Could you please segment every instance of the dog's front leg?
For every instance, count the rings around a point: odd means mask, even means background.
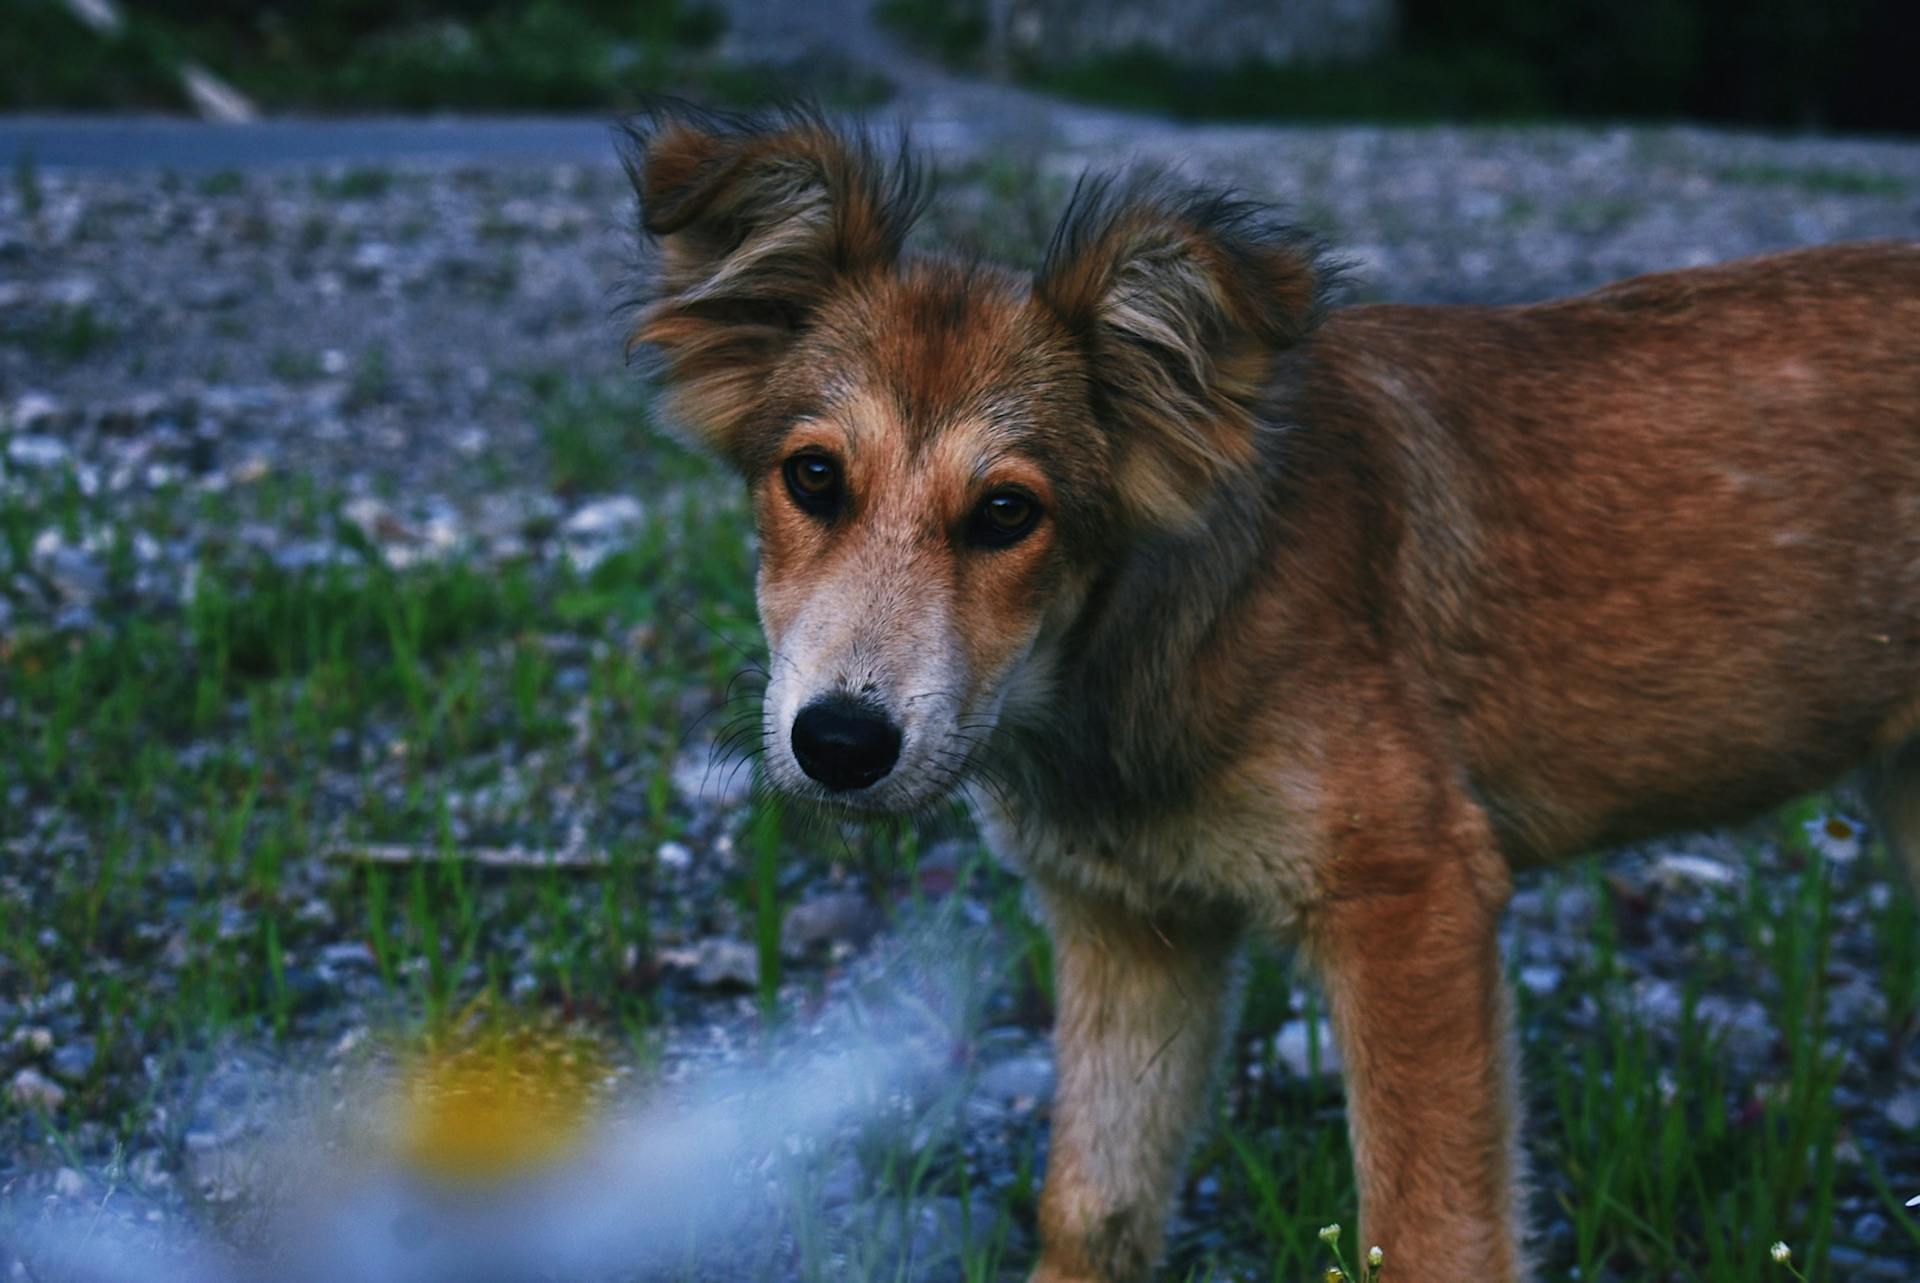
[[[1055,1028],[1057,1077],[1047,1173],[1039,1213],[1043,1253],[1032,1283],[1130,1283],[1147,1277],[1159,1258],[1165,1220],[1188,1142],[1202,1111],[1212,1068],[1227,1029],[1238,926],[1223,917],[1145,915],[1070,891],[1041,888],[1052,939],[1058,1005]]]
[[[1508,997],[1498,962],[1497,919],[1508,895],[1507,867],[1491,849],[1470,842],[1467,849],[1379,859],[1343,858],[1340,881],[1308,917],[1306,943],[1328,991],[1345,1068],[1350,1129],[1360,1190],[1361,1247],[1381,1246],[1390,1276],[1436,1283],[1507,1283],[1527,1275],[1520,1237],[1517,1113]]]

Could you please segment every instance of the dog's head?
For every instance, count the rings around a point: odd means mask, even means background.
[[[758,601],[772,656],[763,730],[771,779],[782,791],[874,810],[907,810],[937,799],[959,781],[1004,715],[1044,699],[1059,649],[1098,577],[1142,531],[1196,521],[1213,486],[1254,462],[1260,403],[1278,357],[1313,325],[1319,294],[1313,254],[1302,240],[1247,202],[1149,179],[1082,183],[1033,279],[994,267],[902,255],[921,191],[912,165],[805,112],[730,118],[674,107],[633,126],[628,160],[650,258],[647,295],[630,342],[657,355],[670,417],[743,473],[752,494],[761,544]]]

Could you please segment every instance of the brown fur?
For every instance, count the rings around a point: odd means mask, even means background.
[[[1254,206],[1149,179],[1082,190],[1039,277],[900,256],[914,185],[810,116],[726,120],[669,110],[635,135],[635,182],[660,266],[634,341],[658,351],[677,414],[747,475],[762,532],[761,611],[777,661],[765,728],[776,785],[855,808],[904,809],[967,786],[994,849],[1033,878],[1057,944],[1060,1077],[1037,1278],[1053,1283],[1144,1278],[1231,1006],[1234,944],[1248,927],[1299,940],[1326,983],[1345,1060],[1366,1242],[1382,1244],[1400,1277],[1445,1281],[1524,1276],[1512,1034],[1494,941],[1513,868],[1663,831],[1742,817],[1863,763],[1890,844],[1920,876],[1920,245],[1846,245],[1631,281],[1575,299],[1523,308],[1318,307],[1322,271],[1311,246]],[[781,756],[794,706],[848,692],[896,711],[908,746],[892,776],[858,796],[825,796]],[[804,446],[838,461],[848,498],[830,520],[798,511],[779,480],[782,461]],[[1010,484],[1038,497],[1045,518],[1013,547],[983,549],[965,534],[981,497]]]

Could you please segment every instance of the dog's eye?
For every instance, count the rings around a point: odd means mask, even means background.
[[[837,507],[841,498],[842,480],[838,464],[827,456],[815,453],[802,453],[790,457],[783,466],[783,474],[790,494],[797,505],[806,511],[818,515],[830,515]]]
[[[1033,529],[1042,514],[1039,504],[1029,496],[1018,491],[1006,490],[990,494],[980,503],[973,516],[969,533],[974,542],[989,547],[1004,547],[1019,541]]]

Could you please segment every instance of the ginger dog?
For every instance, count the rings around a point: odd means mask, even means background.
[[[1323,306],[1324,268],[1311,242],[1254,202],[1152,178],[1082,183],[1036,275],[902,252],[920,200],[912,166],[799,110],[745,119],[668,106],[633,127],[628,157],[652,268],[631,344],[656,354],[670,414],[747,479],[761,540],[757,601],[773,658],[763,720],[766,771],[783,792],[858,812],[906,812],[965,790],[996,853],[1030,878],[1055,942],[1058,1075],[1035,1280],[1112,1283],[1146,1278],[1231,1012],[1236,946],[1254,930],[1298,941],[1328,991],[1344,1059],[1365,1244],[1382,1244],[1399,1277],[1437,1283],[1525,1278],[1514,1047],[1495,936],[1513,869],[1671,830],[1739,819],[1864,764],[1889,845],[1920,872],[1920,244],[1842,245],[1640,278],[1568,300],[1523,307]]]

